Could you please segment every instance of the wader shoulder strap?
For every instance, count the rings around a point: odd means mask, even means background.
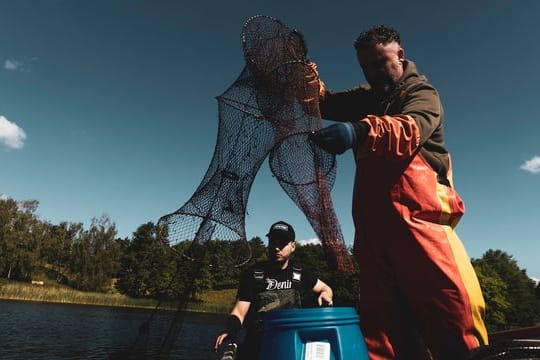
[[[265,274],[264,269],[260,268],[254,268],[253,271],[253,279],[256,281],[262,281],[264,280],[264,276]]]
[[[292,280],[295,285],[296,285],[300,284],[301,280],[302,272],[302,266],[299,264],[293,264],[292,267]]]

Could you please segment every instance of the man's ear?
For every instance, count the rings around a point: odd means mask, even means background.
[[[291,252],[294,252],[295,250],[295,242],[292,242],[291,245]]]
[[[398,56],[398,60],[399,58],[400,62],[404,62],[405,60],[405,55],[404,50],[401,46],[398,50],[397,54]]]

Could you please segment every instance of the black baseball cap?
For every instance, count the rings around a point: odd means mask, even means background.
[[[271,240],[277,240],[280,242],[288,241],[287,242],[295,241],[295,231],[291,225],[283,221],[279,221],[271,225],[269,232],[265,235]]]

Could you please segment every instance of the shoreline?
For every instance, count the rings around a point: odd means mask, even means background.
[[[137,311],[146,311],[149,315],[155,308],[128,306],[118,306],[95,304],[84,304],[68,302],[60,302],[40,301],[21,299],[9,299],[0,297],[0,302],[25,303],[31,303],[47,305],[63,305],[72,306],[93,307],[119,309],[123,309]],[[228,313],[211,312],[198,310],[188,309],[184,310],[186,318],[190,323],[200,323],[204,324],[211,323],[224,323]],[[160,311],[169,311],[173,312],[178,309],[169,308],[171,309],[160,309]]]
[[[57,304],[68,305],[89,306],[104,307],[121,308],[136,309],[153,310],[155,307],[139,305],[119,304],[94,303],[90,302],[75,302],[67,300],[52,300],[38,299],[18,297],[10,297],[0,296],[0,301],[24,302],[33,303],[38,303]],[[165,310],[174,310],[176,309],[170,308],[162,309]]]
[[[0,296],[0,301],[19,302],[53,304],[65,305],[82,306],[104,307],[124,309],[142,310],[153,311],[156,306],[131,305],[127,304],[114,304],[82,302],[64,301],[39,300],[35,299],[21,298],[9,297]],[[187,313],[222,316],[225,316],[229,313],[225,312],[220,312],[208,311],[200,309],[192,309],[188,307],[183,310]],[[177,311],[177,308],[171,307],[164,307],[159,309],[162,311]]]
[[[117,293],[108,293],[86,292],[59,285],[38,285],[5,280],[0,282],[0,300],[13,301],[37,302],[74,305],[140,309],[149,310],[154,310],[158,304],[156,299],[133,298]],[[228,313],[230,306],[230,290],[223,290],[219,291],[211,291],[201,294],[201,300],[197,302],[188,302],[185,311],[198,313],[219,314]],[[173,301],[163,303],[161,309],[165,311],[177,311],[177,304]]]

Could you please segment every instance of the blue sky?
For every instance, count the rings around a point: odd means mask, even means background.
[[[540,191],[540,122],[538,118],[540,30],[536,23],[540,5],[537,0],[503,1],[406,2],[328,1],[238,1],[220,2],[142,1],[0,0],[0,193],[18,200],[39,199],[38,216],[53,223],[67,221],[89,223],[92,218],[106,214],[115,222],[120,236],[128,236],[140,226],[182,206],[196,190],[211,160],[217,133],[217,97],[233,82],[243,67],[240,33],[243,24],[250,16],[261,14],[275,17],[303,32],[321,76],[329,88],[346,89],[364,81],[351,44],[359,32],[374,24],[383,23],[399,28],[406,54],[439,90],[445,109],[446,143],[453,157],[454,183],[468,209],[457,229],[471,257],[479,258],[488,248],[506,250],[530,276],[540,278],[539,245]],[[270,223],[282,218],[296,226],[299,239],[306,240],[315,236],[304,216],[288,199],[264,163],[252,187],[246,221],[247,237],[264,235]],[[350,153],[338,158],[338,176],[333,193],[334,204],[348,244],[354,238],[350,212],[354,164]]]

